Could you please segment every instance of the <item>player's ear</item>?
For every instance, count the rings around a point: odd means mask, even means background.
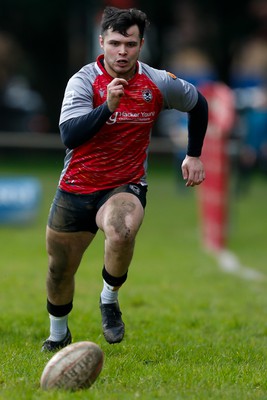
[[[103,39],[102,35],[99,35],[99,43],[101,48],[103,48],[104,43],[104,39]]]
[[[142,38],[140,44],[140,50],[143,46],[144,42],[144,38]]]

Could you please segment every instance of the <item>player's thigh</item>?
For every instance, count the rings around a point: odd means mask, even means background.
[[[48,227],[47,226],[46,233],[46,240],[47,252],[49,257],[50,263],[55,268],[66,268],[71,269],[75,271],[78,267],[85,251],[95,236],[95,234],[88,232],[81,231],[79,232],[59,232]]]
[[[106,232],[109,228],[113,228],[117,233],[124,229],[129,228],[134,235],[138,230],[142,223],[144,216],[144,209],[139,199],[134,195],[130,193],[122,192],[113,195],[103,204],[97,213],[96,218],[96,222],[98,227],[102,230]]]

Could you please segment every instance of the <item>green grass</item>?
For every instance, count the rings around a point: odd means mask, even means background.
[[[120,292],[120,301],[126,328],[125,340],[119,345],[107,345],[102,336],[98,302],[102,284],[101,272],[103,260],[103,238],[100,232],[84,257],[76,278],[76,293],[73,310],[69,322],[74,341],[89,340],[96,342],[105,352],[104,368],[91,389],[71,393],[62,391],[54,392],[43,392],[39,385],[41,373],[50,356],[40,352],[42,341],[48,336],[48,319],[45,307],[46,300],[45,281],[47,262],[45,248],[45,228],[48,211],[56,186],[62,163],[62,155],[44,157],[28,155],[15,160],[8,155],[0,158],[0,175],[31,174],[39,178],[42,184],[43,194],[40,213],[35,223],[24,227],[0,226],[1,258],[0,328],[1,348],[0,371],[0,399],[24,400],[98,399],[121,400],[143,399],[192,400],[223,399],[230,400],[267,399],[267,311],[266,280],[257,281],[249,280],[222,271],[213,257],[201,248],[195,190],[178,191],[172,167],[160,160],[151,160],[149,179],[148,203],[145,220],[137,238],[136,249],[127,282]],[[237,199],[232,199],[229,249],[237,255],[243,264],[266,275],[266,212],[267,182],[260,177],[256,177],[248,194]]]

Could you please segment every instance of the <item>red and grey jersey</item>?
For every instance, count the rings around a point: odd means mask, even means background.
[[[137,62],[137,70],[134,76],[124,88],[125,95],[121,98],[119,106],[113,114],[106,107],[108,114],[103,115],[103,106],[106,102],[107,92],[107,86],[113,79],[106,71],[102,64],[103,56],[99,56],[96,62],[86,65],[69,80],[65,91],[60,118],[60,126],[69,120],[85,116],[91,118],[91,124],[100,123],[96,133],[73,148],[67,149],[63,170],[60,177],[59,187],[65,191],[82,194],[88,194],[99,190],[108,189],[128,183],[140,183],[146,186],[147,160],[152,127],[162,109],[176,109],[180,111],[189,112],[197,103],[198,93],[195,87],[189,83],[163,70],[157,70],[141,62]]]

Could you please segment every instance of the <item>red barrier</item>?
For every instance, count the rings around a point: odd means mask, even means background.
[[[228,151],[228,139],[235,120],[235,106],[233,93],[227,85],[220,83],[210,82],[199,88],[207,100],[209,105],[209,122],[206,136],[201,158],[204,164],[206,172],[206,180],[199,186],[198,191],[201,225],[202,240],[205,248],[211,250],[220,250],[225,248],[227,240],[228,216],[229,190],[229,169],[230,163]]]

